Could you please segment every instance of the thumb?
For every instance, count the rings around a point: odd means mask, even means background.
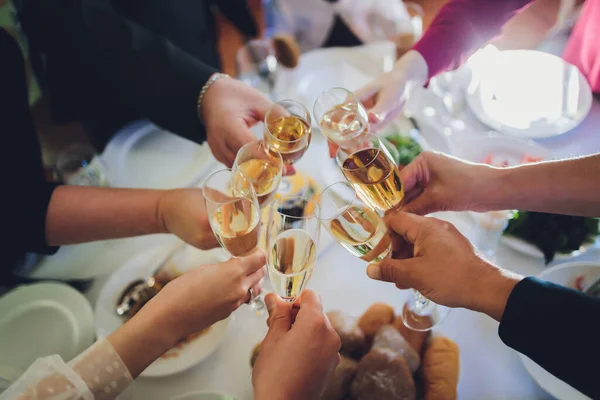
[[[398,288],[405,289],[414,287],[414,283],[415,271],[419,271],[420,266],[417,264],[421,261],[415,258],[410,259],[398,260],[388,258],[379,262],[370,264],[367,268],[367,274],[371,279],[395,283]]]
[[[285,303],[279,300],[275,294],[270,293],[265,297],[265,301],[269,315],[268,321],[269,329],[265,341],[277,341],[287,333],[291,328],[292,322],[291,311],[292,303]]]

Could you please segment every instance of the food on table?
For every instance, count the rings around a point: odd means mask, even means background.
[[[358,325],[369,339],[373,339],[376,334],[382,326],[393,323],[395,316],[393,307],[383,303],[373,303],[359,319]]]
[[[586,280],[584,275],[578,275],[574,280],[573,285],[576,290],[584,292],[590,296],[600,298],[600,276],[596,277],[595,280]]]
[[[351,384],[355,376],[358,364],[356,361],[345,357],[341,357],[340,361],[333,373],[320,399],[323,400],[344,400],[349,394]]]
[[[283,66],[287,68],[295,68],[298,64],[301,52],[299,45],[294,35],[283,33],[279,33],[273,36],[273,44],[276,60]]]
[[[394,308],[384,303],[375,303],[361,316],[362,326],[372,333],[370,342],[355,319],[339,310],[327,312],[327,317],[342,340],[341,359],[328,383],[325,391],[320,400],[398,400],[421,398],[424,393],[427,400],[446,400],[455,399],[458,381],[459,359],[458,348],[454,342],[443,337],[430,338],[430,331],[424,332],[412,331],[405,327],[400,317],[394,318]],[[260,343],[254,347],[250,361],[253,367],[260,350]]]
[[[365,355],[358,364],[356,374],[351,386],[351,397],[356,400],[412,400],[416,398],[416,386],[412,375],[403,357],[393,351],[386,349],[374,349]]]
[[[593,218],[562,215],[543,213],[518,211],[509,222],[504,234],[518,238],[534,245],[543,252],[546,264],[552,261],[557,253],[568,254],[578,250],[584,245],[593,243],[599,232],[598,218]]]
[[[326,313],[332,326],[341,339],[341,346],[340,353],[352,358],[359,358],[364,355],[368,347],[367,340],[365,334],[357,324],[357,318],[348,315],[340,311],[333,311]]]
[[[250,361],[251,367],[254,367],[254,365],[259,355],[261,348],[262,342],[259,342],[259,343],[255,345],[252,352]]]
[[[417,331],[410,329],[404,324],[401,316],[397,316],[393,323],[394,326],[398,331],[408,342],[418,354],[422,354],[426,344],[429,339],[431,335],[431,331]]]
[[[374,338],[372,349],[388,349],[402,356],[406,362],[411,372],[415,373],[418,369],[420,365],[420,359],[419,355],[402,335],[398,331],[393,325],[384,325],[378,331]]]
[[[522,157],[516,164],[508,160],[504,157],[494,154],[489,154],[484,158],[482,162],[489,165],[497,167],[502,167],[502,168],[516,165],[537,162],[543,161],[543,157],[538,157],[527,154]]]
[[[433,337],[425,350],[422,361],[422,371],[424,395],[424,400],[453,400],[457,398],[457,389],[459,374],[459,349],[455,342],[445,337]]]
[[[394,133],[396,134],[389,135],[384,138],[393,145],[394,145],[398,153],[398,159],[395,160],[399,166],[406,166],[420,154],[423,150],[421,146],[415,139],[408,135],[400,133]]]

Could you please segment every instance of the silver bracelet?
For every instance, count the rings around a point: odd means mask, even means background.
[[[198,116],[203,123],[202,112],[202,104],[205,94],[212,84],[221,78],[229,78],[229,75],[222,73],[216,72],[218,73],[214,73],[204,85],[201,90],[198,97],[197,104]]]

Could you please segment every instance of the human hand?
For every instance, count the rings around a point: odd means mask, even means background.
[[[235,79],[221,78],[214,82],[205,93],[199,113],[206,126],[208,143],[215,157],[228,167],[232,166],[238,151],[245,144],[256,139],[250,128],[256,124],[264,121],[265,114],[272,103],[261,92],[242,82]]]
[[[312,290],[305,290],[298,301],[292,304],[279,301],[274,294],[268,294],[265,300],[269,311],[269,331],[262,344],[259,356],[254,366],[252,379],[254,388],[255,400],[310,400],[319,399],[331,374],[339,361],[340,338],[333,329],[323,311],[320,297]]]
[[[249,300],[249,288],[253,289],[255,295],[260,294],[262,280],[265,274],[265,256],[263,251],[259,249],[246,257],[234,258],[222,263],[201,266],[187,272],[165,285],[137,314],[153,312],[161,316],[161,326],[170,331],[175,338],[179,339],[208,327],[217,322],[227,317],[241,305]]]
[[[493,207],[493,199],[497,196],[498,190],[502,190],[493,178],[498,169],[486,165],[469,163],[443,154],[430,152],[423,152],[408,165],[400,171],[400,177],[404,185],[405,197],[401,210],[407,212],[423,215],[439,211],[461,211],[465,210],[478,211],[487,211]]]
[[[219,244],[212,230],[210,225],[203,195],[201,189],[192,188],[190,189],[178,189],[165,191],[159,200],[158,209],[158,213],[163,225],[165,231],[176,235],[189,244],[202,250],[206,250],[218,247]]]
[[[502,270],[481,258],[469,240],[465,237],[450,223],[430,217],[424,217],[398,211],[385,215],[385,221],[393,237],[394,254],[405,253],[408,258],[400,259],[388,258],[368,266],[366,274],[373,279],[395,283],[398,288],[403,289],[414,288],[434,302],[451,307],[463,307],[486,313],[496,319],[500,320],[510,293],[516,284],[522,277]],[[407,255],[406,248],[411,250]]]
[[[414,50],[410,50],[403,55],[396,63],[392,70],[381,75],[365,86],[355,92],[355,94],[367,109],[369,113],[370,130],[375,132],[398,116],[402,111],[407,95],[413,87],[424,85],[427,80],[428,72],[428,67],[424,59],[421,54]]]

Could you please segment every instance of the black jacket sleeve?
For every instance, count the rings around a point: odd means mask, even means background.
[[[596,299],[574,290],[533,278],[526,278],[517,284],[510,296],[499,327],[499,334],[504,343],[530,358],[549,372],[593,399],[600,398],[600,386],[598,382],[598,360],[600,360],[600,299]]]
[[[78,101],[101,107],[103,102],[112,102],[132,111],[133,116],[147,118],[159,125],[182,136],[200,142],[206,138],[197,114],[197,97],[203,85],[216,70],[177,47],[162,36],[140,26],[117,13],[107,0],[24,0],[19,15],[24,30],[32,46],[43,54],[48,65],[57,59],[66,82],[85,91],[69,91],[65,86],[63,96],[80,95]]]
[[[35,252],[49,254],[55,252],[58,248],[48,246],[46,242],[45,225],[47,210],[55,185],[46,182],[42,166],[40,147],[29,109],[28,94],[25,73],[25,66],[22,54],[18,44],[5,30],[0,29],[0,122],[0,131],[5,141],[5,151],[0,160],[0,169],[3,173],[4,182],[2,195],[3,225],[4,236],[2,247],[4,256],[8,256],[8,262],[13,263],[26,252]]]

